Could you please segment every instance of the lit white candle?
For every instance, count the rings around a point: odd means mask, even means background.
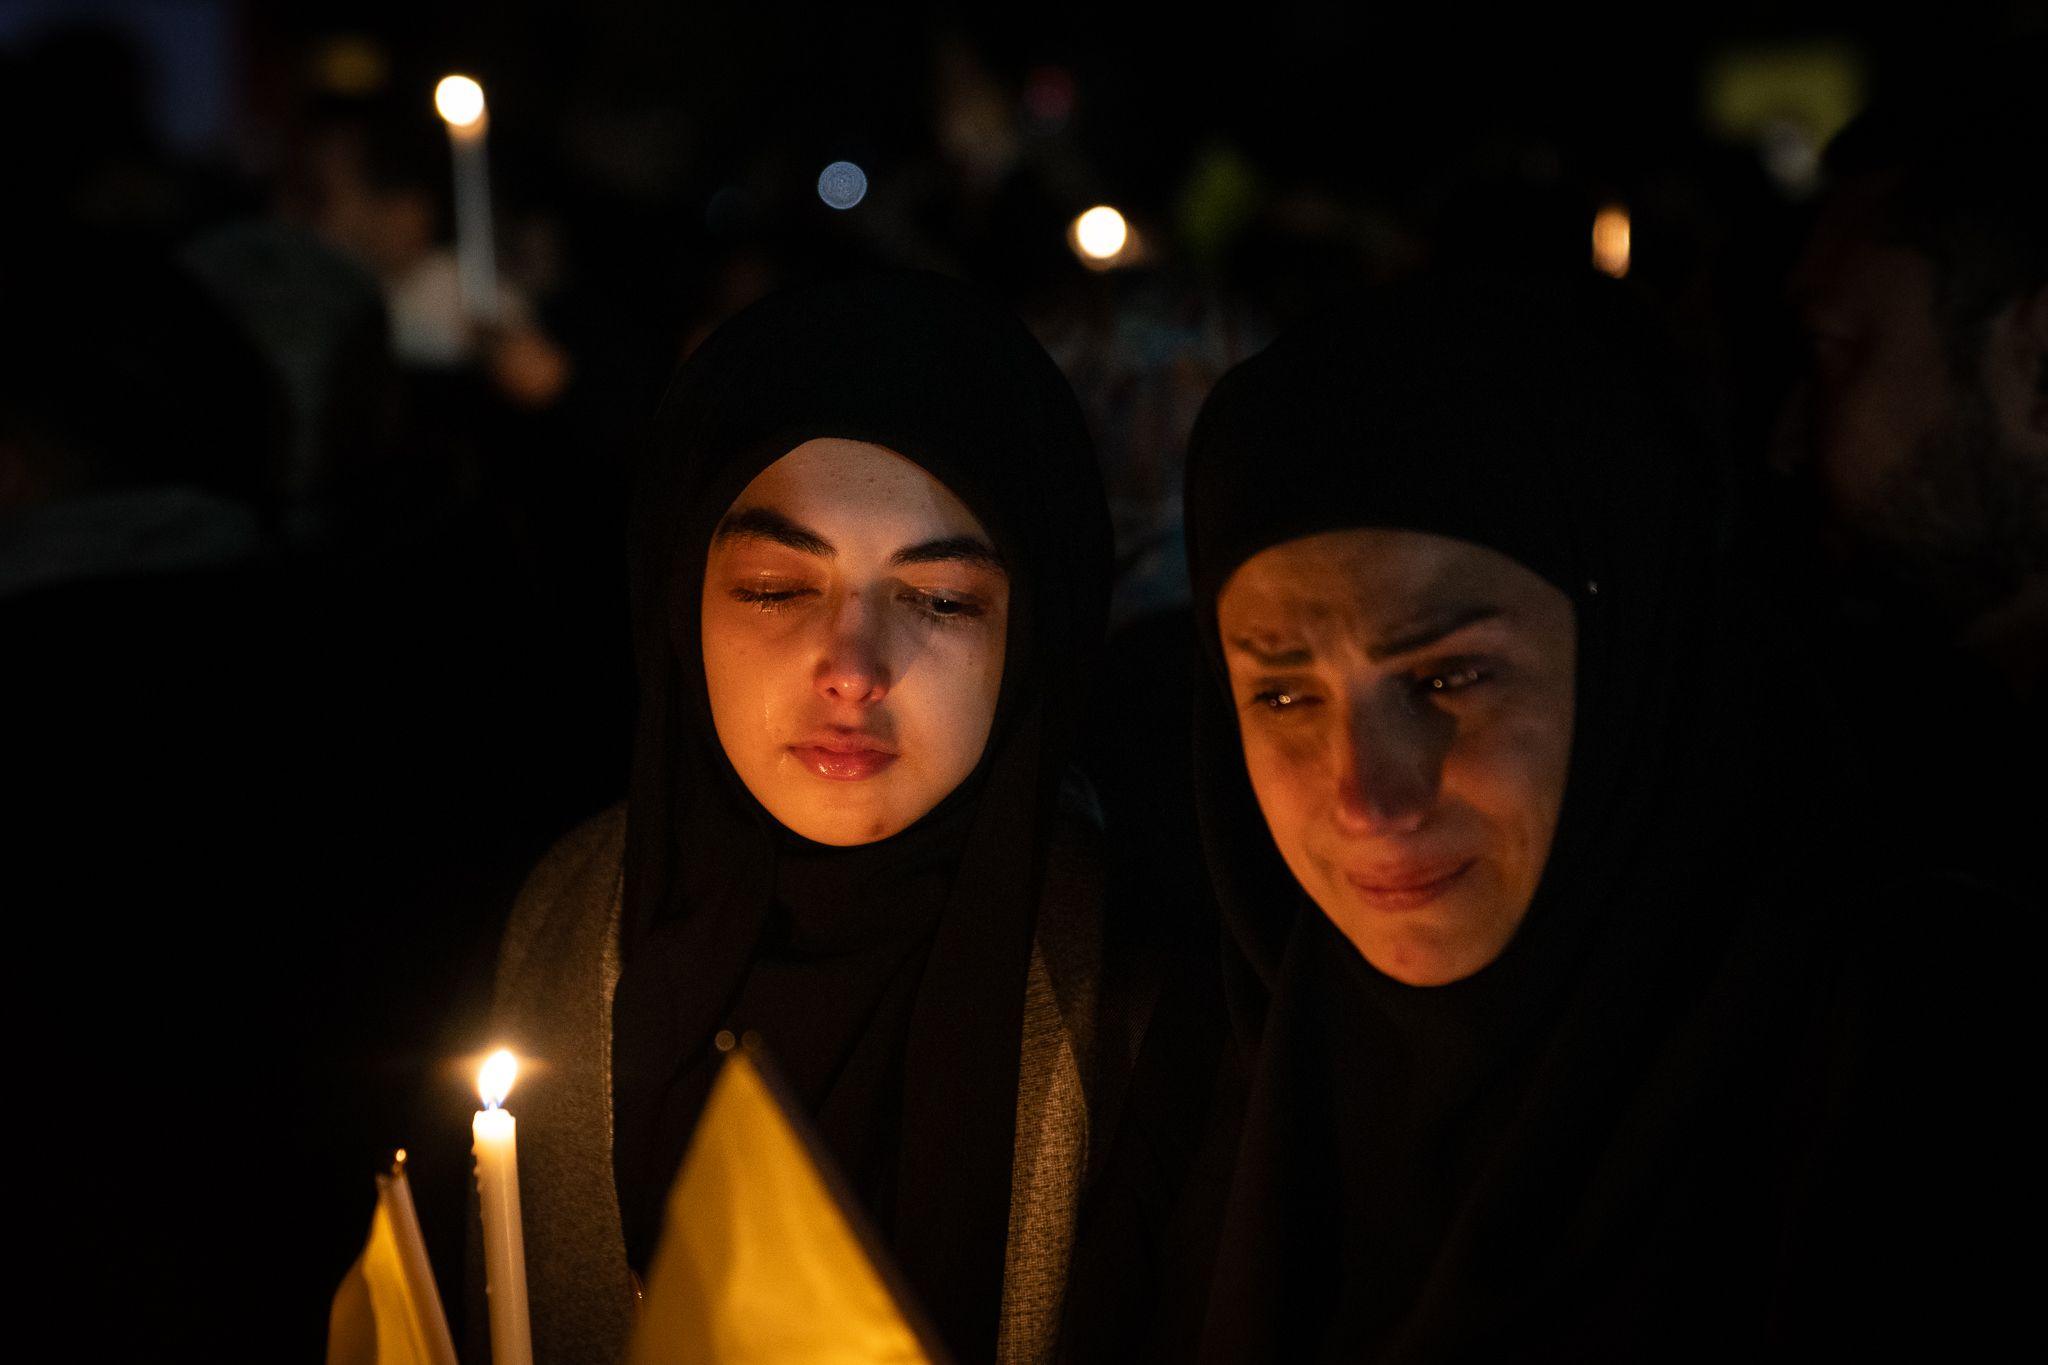
[[[482,1218],[493,1365],[532,1365],[514,1117],[502,1107],[517,1072],[517,1058],[508,1050],[500,1049],[488,1058],[480,1071],[478,1085],[484,1107],[473,1119],[473,1147]]]
[[[473,322],[494,323],[499,314],[486,144],[488,113],[482,87],[469,76],[451,75],[438,82],[435,94],[436,108],[448,128],[453,162],[458,274],[464,308]]]

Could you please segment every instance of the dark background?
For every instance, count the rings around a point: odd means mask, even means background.
[[[1862,3],[1618,9],[1559,27],[1467,9],[1268,3],[1198,19],[1192,7],[1037,4],[969,18],[931,5],[579,4],[0,3],[0,439],[43,454],[0,509],[0,605],[12,832],[1,899],[16,937],[17,1131],[47,1153],[32,1205],[53,1291],[182,1326],[196,1351],[258,1322],[317,1351],[329,1293],[361,1245],[376,1168],[407,1146],[444,1290],[458,1303],[469,1115],[496,935],[521,876],[554,837],[623,794],[632,707],[621,542],[627,463],[668,373],[709,327],[772,285],[863,262],[926,266],[979,280],[1013,303],[1068,370],[1094,422],[1117,517],[1123,580],[1094,756],[1105,793],[1176,791],[1186,652],[1175,618],[1179,447],[1208,383],[1276,330],[1344,288],[1445,259],[1583,272],[1598,208],[1626,205],[1634,231],[1628,279],[1726,396],[1733,457],[1762,476],[1795,345],[1780,299],[1826,139],[1871,98],[1947,80],[2048,27],[2041,0],[1878,18]],[[451,230],[449,150],[430,97],[449,70],[485,84],[500,271],[526,305],[516,324],[434,364],[399,346],[394,290]],[[1098,202],[1125,213],[1141,245],[1115,269],[1088,269],[1066,243],[1067,223]],[[29,532],[62,508],[120,506],[107,515],[50,569]],[[818,171],[844,157],[866,170],[867,198],[844,213],[819,201]],[[1134,802],[1168,840],[1185,813]]]

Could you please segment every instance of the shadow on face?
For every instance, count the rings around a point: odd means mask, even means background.
[[[1413,986],[1441,985],[1470,976],[1500,956],[1527,912],[1549,853],[1564,793],[1573,730],[1576,627],[1569,598],[1538,575],[1500,552],[1456,539],[1414,531],[1355,529],[1301,537],[1255,554],[1230,577],[1219,598],[1218,619],[1249,777],[1275,843],[1296,879],[1365,958],[1382,973]]]
[[[883,839],[917,822],[974,770],[988,739],[1004,669],[1009,580],[987,531],[953,493],[914,462],[878,445],[826,437],[803,443],[761,472],[735,500],[713,536],[702,587],[702,652],[710,703],[720,744],[751,793],[782,825],[815,842],[845,846]]]

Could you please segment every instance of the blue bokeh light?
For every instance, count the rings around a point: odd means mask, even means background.
[[[868,184],[865,172],[857,165],[849,161],[841,160],[830,164],[820,174],[817,187],[820,198],[829,206],[837,210],[848,210],[860,203],[867,192]]]

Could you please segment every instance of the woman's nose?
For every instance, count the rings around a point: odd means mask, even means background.
[[[878,702],[886,695],[890,682],[885,663],[880,614],[850,594],[835,614],[815,676],[815,685],[820,695],[834,701],[866,706]]]
[[[1351,704],[1349,722],[1338,739],[1338,782],[1335,812],[1339,828],[1361,835],[1410,834],[1421,830],[1435,804],[1450,736],[1449,718],[1438,713],[1417,713],[1414,708],[1368,696]]]

